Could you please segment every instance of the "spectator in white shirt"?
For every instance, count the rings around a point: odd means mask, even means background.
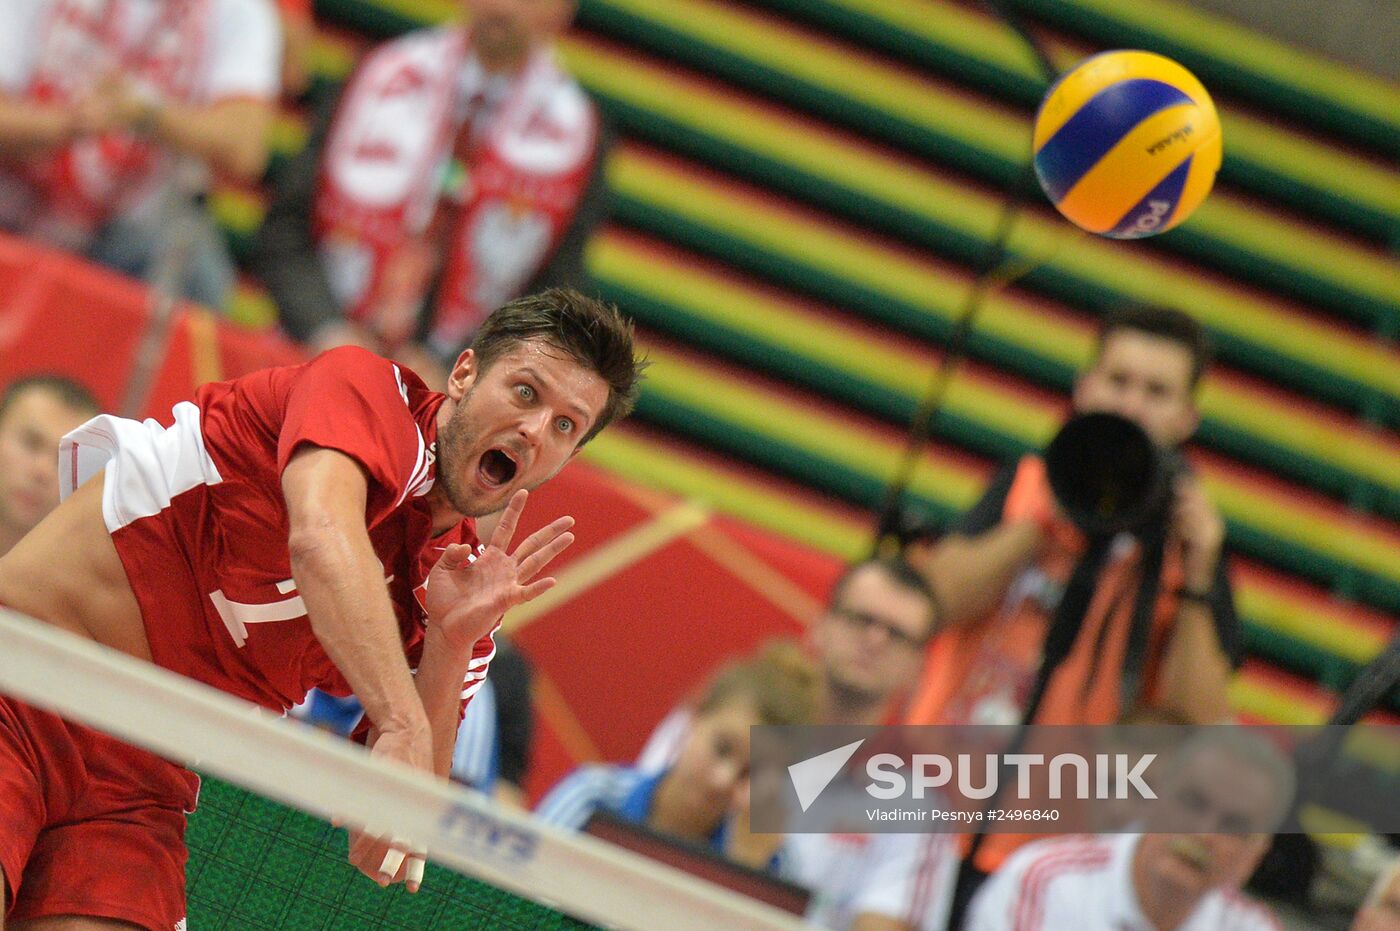
[[[1149,831],[1170,829],[1177,832],[1087,836],[1035,842],[1021,848],[982,886],[971,906],[967,928],[971,931],[1058,931],[1067,927],[1085,931],[1277,931],[1279,924],[1264,907],[1249,900],[1239,891],[1267,850],[1271,835],[1286,815],[1295,792],[1293,771],[1277,750],[1257,736],[1233,727],[1209,728],[1179,750],[1142,825]]]
[[[924,579],[901,560],[869,560],[850,566],[833,587],[827,608],[811,624],[809,639],[820,672],[821,700],[818,723],[825,725],[876,725],[900,720],[900,700],[917,680],[927,644],[937,625],[937,607]],[[949,834],[876,835],[841,831],[827,834],[792,834],[781,844],[785,874],[814,893],[806,919],[819,927],[849,931],[943,931],[958,860]],[[691,728],[693,713],[686,707],[676,709],[657,727],[638,761],[643,772],[664,767]],[[734,837],[745,838],[742,805]]]
[[[211,172],[245,184],[261,179],[278,96],[281,38],[276,12],[267,0],[105,0],[5,0],[0,26],[0,228],[78,252],[133,275],[149,276],[176,234],[188,257],[184,277],[171,283],[184,295],[217,307],[235,279],[225,245],[202,210],[183,210],[191,223],[172,223],[177,206],[203,193]]]

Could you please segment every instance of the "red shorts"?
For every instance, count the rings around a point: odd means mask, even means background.
[[[141,749],[0,695],[0,866],[5,873],[7,920],[16,921],[59,915],[78,915],[125,921],[153,931],[173,931],[185,916],[184,871],[187,854],[184,842],[185,814],[195,808],[199,781],[191,772]]]

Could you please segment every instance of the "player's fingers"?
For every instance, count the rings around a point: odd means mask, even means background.
[[[451,544],[446,549],[439,561],[445,569],[454,570],[462,568],[470,564],[470,557],[472,550],[471,546],[460,544]]]
[[[555,558],[572,544],[575,539],[574,534],[566,532],[550,541],[519,564],[517,578],[520,583],[528,582]]]
[[[394,880],[403,864],[406,854],[402,851],[391,847],[386,853],[379,867],[379,876],[381,883],[386,885]]]
[[[426,862],[426,853],[418,853],[409,857],[407,862],[406,879],[407,888],[410,893],[416,893],[422,885]]]
[[[520,543],[512,554],[515,559],[522,560],[532,555],[548,543],[573,527],[576,521],[570,516],[565,516],[559,518],[532,534]]]
[[[381,877],[377,867],[382,865],[386,848],[385,840],[374,835],[352,832],[349,850],[349,862],[361,873],[382,886],[386,884]]]
[[[515,533],[519,519],[528,498],[528,490],[520,489],[511,498],[492,534],[490,545],[495,546],[503,550],[507,548]]]
[[[412,850],[412,846],[406,839],[399,837],[392,837],[389,842],[389,847],[382,860],[379,867],[379,880],[382,886],[398,881],[400,873],[404,868],[408,850]]]
[[[523,587],[519,604],[526,603],[538,597],[550,589],[553,588],[557,580],[553,577],[548,577],[534,582]]]

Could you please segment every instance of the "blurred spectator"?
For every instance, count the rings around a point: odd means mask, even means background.
[[[452,779],[519,808],[525,808],[523,785],[528,766],[533,727],[531,692],[532,669],[527,659],[499,632],[494,637],[496,648],[489,674],[467,708],[458,732],[450,774]],[[363,716],[363,708],[353,696],[341,698],[313,689],[304,701],[291,710],[292,716],[342,736],[351,736]]]
[[[5,553],[59,503],[58,466],[59,441],[66,434],[101,412],[98,403],[86,388],[69,379],[54,375],[40,375],[22,378],[11,383],[0,396],[0,556]]]
[[[1400,931],[1400,857],[1379,875],[1351,926],[1351,931]]]
[[[921,669],[924,648],[935,628],[937,607],[923,577],[898,560],[869,560],[849,567],[832,589],[827,609],[811,624],[810,637],[820,676],[820,701],[816,723],[827,725],[875,725],[898,720],[898,698],[907,695]],[[814,893],[807,919],[823,928],[942,931],[949,906],[957,857],[950,836],[928,834],[874,835],[844,831],[828,834],[748,835],[747,828],[749,793],[745,786],[734,821],[733,839],[757,849],[780,848],[788,876]],[[638,761],[639,770],[652,773],[669,762],[691,726],[692,711],[686,706],[672,712],[655,731]],[[755,856],[737,858],[752,864]]]
[[[1267,850],[1270,838],[1289,810],[1294,792],[1293,770],[1274,747],[1243,729],[1220,726],[1191,739],[1178,751],[1142,826],[1152,834],[1106,834],[1040,841],[1023,846],[983,885],[973,902],[966,927],[971,931],[1058,931],[1065,928],[1099,931],[1277,931],[1279,924],[1265,907],[1251,901],[1239,891]]]
[[[1139,585],[1148,545],[1140,536],[1123,532],[1114,541],[1069,652],[1049,681],[1035,722],[1109,724],[1140,705],[1165,710],[1193,723],[1217,723],[1228,716],[1226,686],[1241,643],[1222,546],[1226,527],[1193,473],[1184,464],[1178,469],[1167,523],[1170,528],[1155,587]],[[1042,458],[1028,455],[1001,472],[978,503],[933,548],[914,547],[908,556],[925,571],[952,628],[934,642],[924,677],[911,708],[911,723],[1017,724],[1039,670],[1047,632],[1075,563],[1086,547],[1083,535],[1063,517],[1052,499]],[[1091,365],[1078,379],[1072,399],[1075,413],[1109,412],[1135,422],[1161,449],[1178,450],[1200,421],[1194,395],[1210,355],[1205,333],[1194,319],[1176,310],[1129,306],[1105,321]]]
[[[827,725],[872,725],[898,721],[897,699],[907,694],[916,680],[923,661],[923,648],[934,630],[936,607],[926,581],[906,564],[896,560],[870,560],[851,565],[833,587],[826,610],[812,622],[809,635],[822,680],[818,722]],[[674,709],[655,729],[638,757],[637,768],[654,774],[673,762],[690,726],[693,710],[688,704]]]
[[[491,662],[490,673],[469,706],[458,733],[450,777],[518,808],[527,808],[523,789],[533,732],[533,706],[531,696],[533,670],[525,656],[500,632],[495,635],[496,653]]]
[[[812,723],[818,698],[817,675],[797,645],[780,641],[763,649],[756,657],[726,665],[713,677],[694,713],[693,720],[675,762],[661,773],[647,773],[637,768],[612,765],[588,765],[575,770],[551,790],[536,809],[545,822],[581,830],[596,811],[605,810],[669,836],[704,845],[726,855],[735,855],[732,818],[748,788],[749,728],[755,725],[791,725]],[[777,872],[776,844],[771,844],[769,861],[758,865]],[[751,864],[751,849],[743,843],[743,860]]]
[[[392,355],[414,368],[451,363],[487,313],[528,288],[580,282],[583,239],[600,206],[599,123],[593,103],[556,62],[555,40],[574,12],[571,0],[463,0],[469,25],[417,31],[369,51],[346,86],[324,94],[307,147],[277,178],[273,201],[256,247],[255,270],[271,291],[287,333],[319,350],[350,342]]]
[[[246,183],[261,178],[278,86],[280,31],[269,0],[7,0],[0,24],[0,227],[82,253],[128,274],[151,278],[164,255],[183,256],[182,268],[172,273],[171,288],[211,306],[221,306],[234,277],[226,246],[202,209],[192,209],[188,199],[202,195],[211,170]]]

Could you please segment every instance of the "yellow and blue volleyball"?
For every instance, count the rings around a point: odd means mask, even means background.
[[[1135,239],[1163,232],[1183,222],[1209,194],[1220,164],[1222,142],[1218,116],[1209,94],[1191,72],[1169,58],[1145,51],[1119,50],[1092,56],[1061,77],[1048,91],[1036,116],[1033,135],[1034,167],[1044,192],[1064,216],[1087,231],[1114,238]]]

